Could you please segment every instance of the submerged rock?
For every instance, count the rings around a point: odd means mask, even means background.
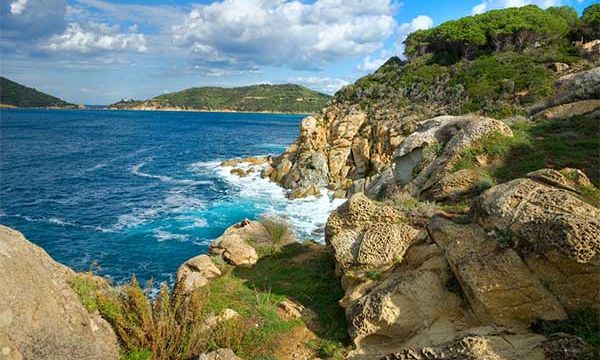
[[[81,303],[68,282],[75,274],[72,270],[54,261],[45,251],[26,240],[22,234],[4,226],[0,227],[0,357],[8,359],[119,359],[119,349],[116,336],[108,323],[97,314],[90,314]]]

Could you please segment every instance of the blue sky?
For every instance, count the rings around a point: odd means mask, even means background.
[[[434,26],[448,20],[496,8],[534,4],[544,7],[556,5],[570,5],[580,11],[598,0],[476,0],[462,1],[440,0],[429,1],[407,0],[325,0],[303,1],[275,0],[196,0],[1,0],[0,74],[4,76],[75,103],[106,104],[125,98],[149,98],[163,93],[203,85],[234,86],[261,83],[299,83],[319,91],[330,93],[372,71],[390,56],[402,54],[402,42],[410,31]]]

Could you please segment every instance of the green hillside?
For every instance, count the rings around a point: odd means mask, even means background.
[[[18,107],[74,107],[74,105],[55,97],[25,86],[10,80],[4,77],[0,77],[0,105],[6,105]]]
[[[525,115],[537,104],[552,95],[555,90],[554,83],[560,76],[598,66],[598,59],[594,57],[585,57],[576,41],[593,39],[600,34],[600,6],[593,5],[585,9],[581,17],[570,7],[552,7],[544,10],[534,6],[496,10],[447,22],[428,30],[417,31],[408,36],[405,42],[408,61],[402,61],[396,57],[391,59],[374,73],[359,79],[355,84],[345,87],[336,94],[336,102],[360,105],[363,109],[375,114],[381,113],[392,114],[397,118],[425,119],[444,114],[457,115],[471,113],[501,118],[517,115]]]
[[[127,101],[121,101],[110,106],[114,109],[171,109],[216,111],[220,110],[229,111],[242,111],[300,113],[308,113],[318,111],[328,103],[330,96],[316,92],[305,87],[293,84],[275,85],[262,84],[235,88],[209,87],[198,87],[158,96],[150,100],[142,101],[131,100]]]

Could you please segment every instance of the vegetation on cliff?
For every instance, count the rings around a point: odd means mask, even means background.
[[[396,112],[405,117],[428,118],[438,115],[475,113],[500,118],[527,113],[530,107],[553,93],[552,85],[560,73],[551,64],[561,63],[572,69],[584,69],[593,65],[581,57],[574,40],[592,39],[598,31],[598,6],[592,4],[579,19],[571,7],[550,8],[545,11],[535,6],[497,10],[444,23],[435,28],[414,32],[406,39],[406,53],[411,61],[405,62],[393,57],[374,73],[341,90],[335,97],[334,102],[360,104],[361,108],[373,113],[383,113]]]
[[[324,107],[330,99],[329,95],[319,93],[299,85],[292,84],[274,85],[263,84],[257,85],[233,88],[209,87],[199,87],[162,95],[146,101],[121,101],[111,105],[110,108],[117,109],[137,109],[142,108],[169,109],[216,111],[278,112],[287,113],[309,113],[317,111]]]
[[[0,105],[6,105],[18,107],[74,107],[75,105],[66,102],[58,98],[25,86],[4,77],[0,77]]]
[[[189,359],[218,348],[230,348],[243,359],[272,359],[285,357],[294,352],[329,358],[339,357],[344,348],[346,337],[344,312],[338,303],[343,294],[334,271],[334,261],[323,245],[310,242],[284,244],[283,239],[290,230],[281,222],[263,219],[273,246],[268,246],[262,241],[261,256],[253,267],[238,267],[230,265],[217,256],[212,258],[222,273],[207,285],[188,293],[179,283],[171,291],[164,283],[157,294],[151,297],[152,283],[143,289],[133,276],[131,283],[117,288],[112,287],[104,280],[89,273],[78,274],[70,284],[91,314],[97,311],[113,326],[121,345],[123,359]]]

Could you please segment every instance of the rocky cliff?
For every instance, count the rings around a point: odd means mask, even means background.
[[[54,261],[45,251],[26,240],[22,234],[6,227],[0,225],[0,358],[5,359],[119,359],[119,349],[116,336],[108,323],[97,313],[90,313],[80,302],[70,283],[75,274],[72,270]]]

